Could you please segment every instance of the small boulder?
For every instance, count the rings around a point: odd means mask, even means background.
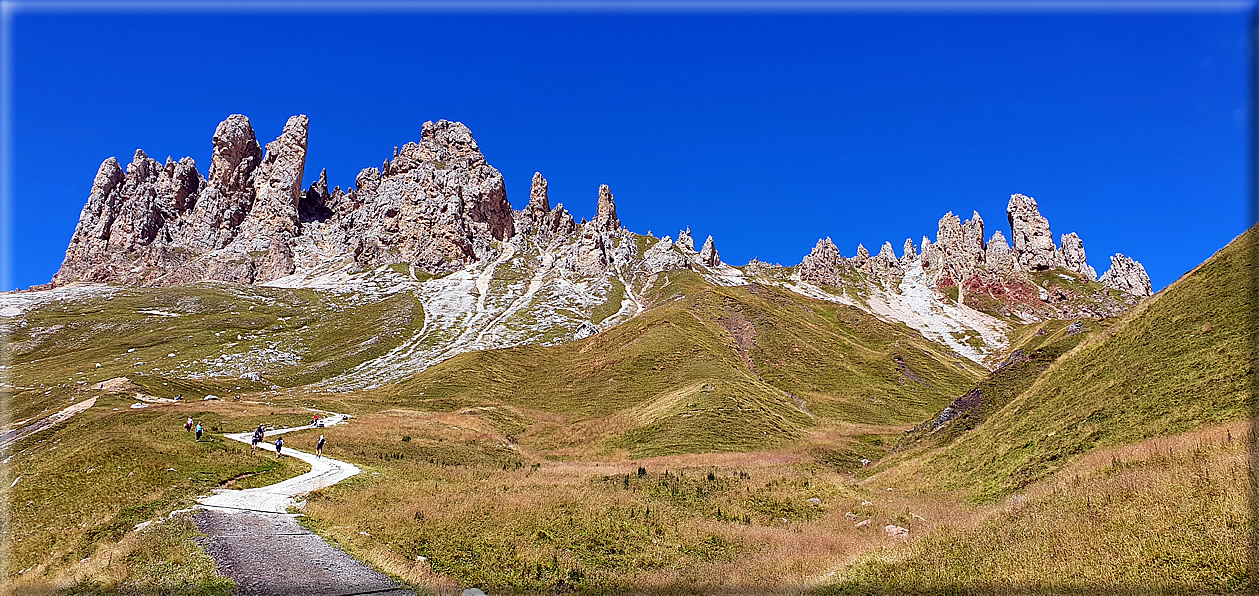
[[[909,539],[909,530],[900,526],[892,525],[888,525],[884,527],[884,534],[890,538],[903,539]]]
[[[857,523],[855,526],[857,528],[865,528],[870,526],[871,522],[872,521],[867,519]]]

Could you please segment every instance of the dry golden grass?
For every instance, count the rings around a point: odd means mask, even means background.
[[[809,452],[814,443],[852,440],[848,433],[871,435],[895,433],[891,428],[866,425],[829,426],[792,448],[754,452],[668,455],[663,457],[554,460],[555,452],[514,443],[475,411],[439,413],[392,409],[358,417],[349,426],[324,429],[330,455],[361,465],[365,474],[310,496],[306,506],[310,526],[362,559],[411,583],[439,592],[474,585],[493,592],[526,592],[574,589],[585,592],[696,593],[798,592],[812,588],[864,552],[888,542],[881,527],[896,523],[922,532],[963,506],[947,493],[915,494],[868,490],[849,476],[817,463]],[[313,439],[314,431],[302,431],[292,438],[294,446]],[[857,529],[855,522],[870,519],[869,528]]]
[[[825,593],[1090,593],[1107,592],[1152,593],[1185,592],[1244,593],[1255,586],[1247,571],[1247,542],[1256,525],[1248,514],[1247,485],[1255,480],[1247,458],[1256,457],[1256,439],[1245,420],[1170,437],[1160,437],[1121,447],[1098,450],[1082,456],[1054,475],[963,523],[950,523],[936,528],[921,539],[899,547],[879,550],[845,572]]]

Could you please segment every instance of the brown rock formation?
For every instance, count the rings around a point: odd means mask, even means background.
[[[1151,283],[1143,266],[1138,262],[1120,253],[1110,257],[1111,267],[1100,279],[1101,283],[1107,287],[1116,289],[1138,297],[1147,297],[1153,294]]]
[[[615,232],[621,230],[621,225],[617,215],[613,196],[608,185],[600,185],[598,196],[597,213],[595,218],[592,222],[596,230],[606,232]]]
[[[1059,260],[1065,268],[1081,273],[1093,281],[1097,281],[1097,275],[1093,267],[1087,264],[1086,256],[1082,241],[1076,233],[1072,232],[1062,236],[1060,243]]]
[[[1020,194],[1012,194],[1007,209],[1008,218],[1011,226],[1014,258],[1021,270],[1032,271],[1048,269],[1059,265],[1048,221],[1039,213],[1036,201],[1031,197]]]
[[[713,237],[709,234],[698,256],[701,263],[709,267],[715,267],[722,264],[717,250],[715,249]]]

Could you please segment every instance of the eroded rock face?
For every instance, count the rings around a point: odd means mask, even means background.
[[[1082,241],[1076,233],[1072,232],[1062,236],[1059,260],[1065,268],[1081,273],[1091,280],[1096,281],[1097,277],[1095,269],[1087,264],[1086,256]]]
[[[819,240],[809,255],[804,258],[798,268],[801,279],[811,283],[834,286],[842,285],[843,279],[841,272],[851,267],[848,260],[841,256],[840,252],[829,237]]]
[[[403,262],[412,263],[430,272],[452,271],[494,253],[493,242],[511,238],[515,232],[513,212],[507,199],[502,175],[486,162],[469,130],[462,123],[443,121],[424,123],[420,143],[407,143],[378,171],[371,167],[359,173],[355,194],[346,197],[350,205],[340,226],[344,229],[346,249],[360,264],[373,265]]]
[[[1113,288],[1138,297],[1147,297],[1153,294],[1150,280],[1143,266],[1138,262],[1120,253],[1110,257],[1111,267],[1099,280],[1105,287]]]
[[[1020,194],[1013,194],[1008,204],[1007,213],[1011,227],[1014,257],[1020,268],[1025,271],[1045,270],[1059,265],[1048,221],[1040,214],[1034,198]]]
[[[525,210],[525,214],[531,219],[535,226],[541,224],[541,222],[551,210],[549,203],[546,179],[539,172],[535,172],[532,179],[530,194],[530,200]]]
[[[678,240],[674,243],[677,247],[684,251],[691,253],[695,253],[694,242],[689,226],[685,230],[679,231]]]
[[[935,241],[923,236],[920,251],[916,251],[912,241],[906,240],[903,256],[897,260],[890,243],[885,243],[873,258],[861,244],[851,259],[841,256],[829,240],[820,241],[809,256],[803,260],[797,273],[802,281],[833,286],[855,283],[852,271],[864,272],[866,281],[896,294],[909,273],[921,266],[927,285],[941,301],[956,301],[1000,317],[1016,316],[1031,320],[1042,318],[1108,317],[1122,313],[1135,301],[1108,295],[1096,288],[1085,294],[1052,276],[1034,281],[1028,273],[1060,267],[1095,282],[1095,270],[1087,263],[1082,242],[1075,233],[1063,235],[1061,250],[1055,246],[1049,234],[1049,226],[1031,197],[1015,194],[1010,203],[1011,232],[1022,239],[1019,250],[1010,247],[1003,232],[995,231],[990,241],[984,242],[984,222],[977,211],[965,222],[951,212],[940,219]],[[1142,282],[1143,271],[1121,259],[1110,274],[1110,286],[1139,297],[1148,295],[1148,281]],[[955,298],[948,289],[957,287]]]
[[[1000,274],[1009,274],[1016,271],[1016,263],[1010,247],[1004,235],[998,229],[988,242],[985,255],[985,264],[993,271]]]
[[[615,232],[621,230],[621,225],[617,216],[614,198],[608,186],[602,184],[599,188],[597,210],[596,216],[592,223],[598,231],[607,232]]]
[[[674,248],[674,242],[667,236],[650,247],[644,252],[643,267],[647,272],[660,272],[691,268],[688,260]]]
[[[418,143],[407,143],[378,168],[364,168],[351,191],[328,190],[326,171],[303,192],[309,121],[303,114],[290,118],[278,138],[262,149],[247,117],[233,114],[216,126],[209,176],[203,179],[190,158],[160,164],[139,150],[126,170],[112,157],[102,164],[54,285],[82,281],[169,285],[209,280],[260,284],[294,272],[297,246],[315,246],[325,254],[350,256],[365,266],[407,261],[431,272],[449,271],[494,253],[493,243],[513,237],[516,219],[506,197],[501,174],[486,162],[469,130],[459,122],[425,122]],[[528,212],[530,224],[558,235],[576,231],[571,215],[560,207],[549,209],[545,180],[537,175]],[[603,226],[619,229],[610,192],[600,206]]]
[[[715,267],[721,264],[720,256],[715,248],[713,237],[709,234],[698,256],[700,262],[708,267]]]

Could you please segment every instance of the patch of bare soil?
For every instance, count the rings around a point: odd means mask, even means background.
[[[400,587],[394,580],[330,545],[320,537],[303,528],[290,515],[241,511],[228,512],[214,509],[201,509],[193,518],[199,529],[209,537],[198,539],[210,556],[216,561],[219,572],[234,581],[239,595],[301,595],[322,596],[364,594],[387,596],[413,595],[410,590]]]
[[[736,343],[736,351],[749,371],[755,373],[755,366],[750,353],[755,344],[756,336],[755,325],[738,310],[726,309],[725,314],[716,321],[729,333]]]

